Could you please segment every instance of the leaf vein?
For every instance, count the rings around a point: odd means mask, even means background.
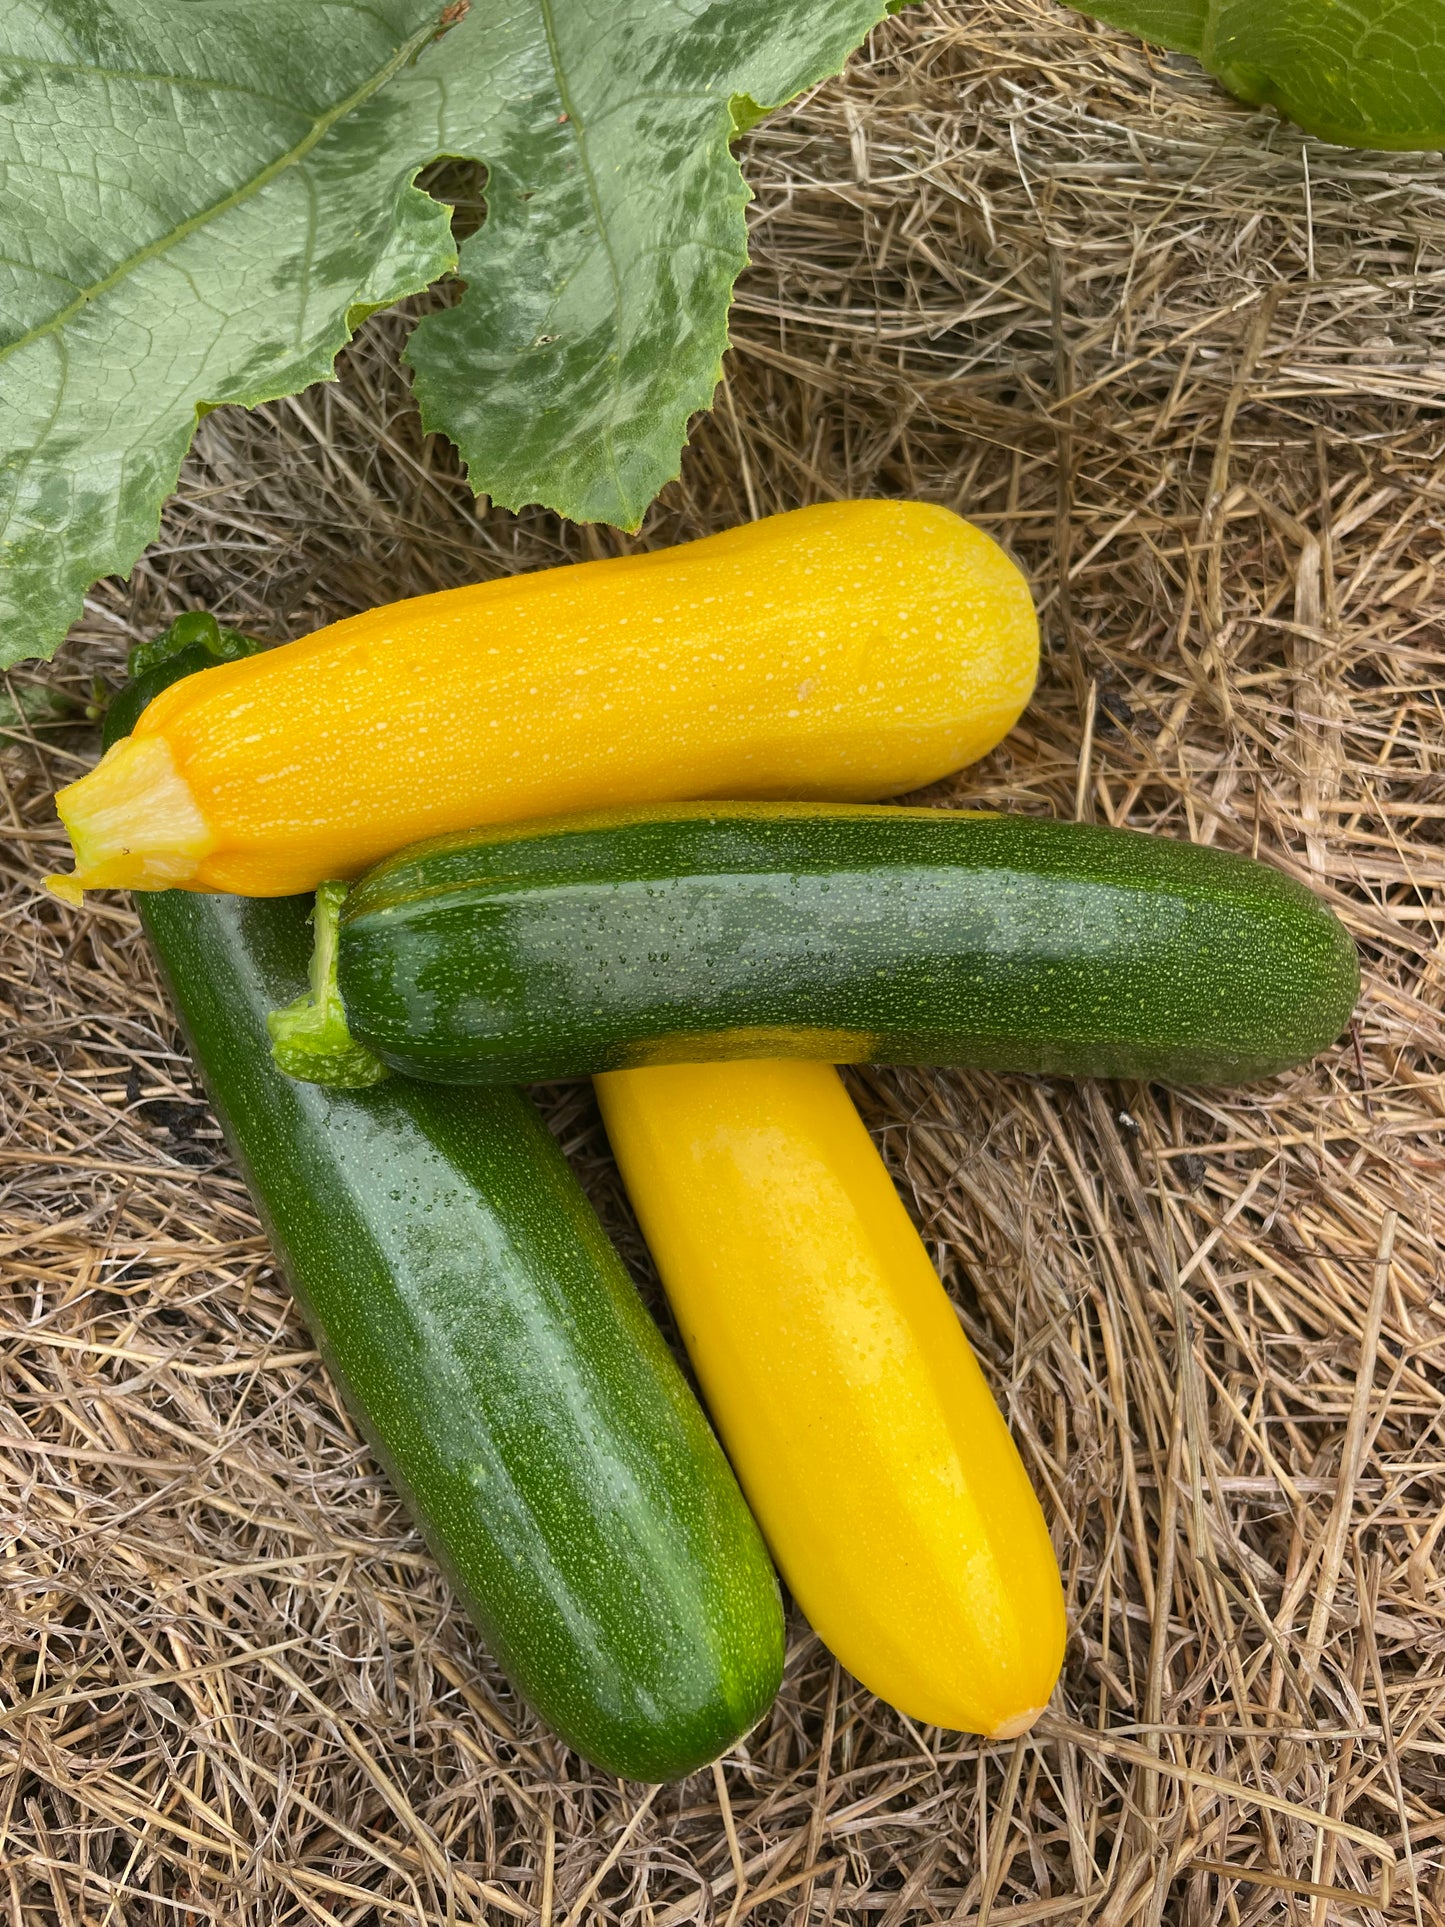
[[[624,334],[624,314],[621,280],[608,226],[603,213],[600,192],[588,149],[585,123],[578,119],[564,72],[555,27],[554,0],[540,0],[539,6],[558,95],[579,153],[597,233],[606,258],[613,295],[613,309],[619,340]],[[623,483],[612,437],[609,431],[601,437],[607,462],[620,497]],[[614,356],[610,374],[612,400],[609,421],[615,419],[620,400],[620,360]]]
[[[291,106],[263,90],[240,83],[159,71],[103,68],[76,61],[57,61],[11,52],[0,53],[0,70],[13,67],[21,67],[37,72],[183,89],[212,94],[231,94],[259,100],[272,105]]]

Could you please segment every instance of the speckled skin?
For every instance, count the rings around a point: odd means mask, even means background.
[[[783,1634],[777,1586],[760,1537],[711,1431],[551,1135],[525,1098],[511,1089],[461,1092],[394,1080],[366,1092],[331,1092],[288,1079],[271,1065],[264,1013],[304,984],[309,943],[306,899],[258,902],[169,892],[138,899],[211,1096],[310,1329],[371,1444],[509,1678],[568,1743],[608,1771],[647,1782],[674,1779],[727,1750],[767,1709],[780,1681]]]
[[[1317,897],[1275,869],[1222,851],[1136,833],[1029,818],[893,808],[712,804],[625,811],[452,838],[393,857],[353,888],[342,911],[338,982],[353,1035],[398,1069],[447,1082],[521,1081],[633,1066],[751,1057],[964,1065],[995,1070],[1226,1084],[1266,1077],[1327,1047],[1345,1028],[1358,993],[1358,960],[1348,932]]]
[[[369,1441],[507,1675],[570,1745],[609,1771],[648,1782],[678,1777],[725,1751],[765,1713],[781,1678],[783,1630],[777,1586],[763,1543],[716,1441],[553,1138],[524,1097],[509,1088],[465,1093],[397,1081],[364,1092],[334,1092],[290,1080],[272,1065],[265,1014],[306,982],[309,899],[268,902],[168,891],[136,899],[210,1094],[305,1319]],[[208,661],[192,648],[123,690],[107,716],[107,740],[118,740],[156,690]]]
[[[696,796],[872,798],[905,792],[978,758],[1007,734],[1033,691],[1039,639],[1029,587],[992,539],[943,507],[923,503],[863,501],[810,506],[671,549],[502,579],[377,608],[246,660],[213,667],[158,695],[136,722],[133,739],[163,738],[206,833],[167,876],[189,888],[281,896],[358,874],[396,848],[424,837],[542,814]],[[148,887],[146,861],[176,853],[141,849],[131,839],[77,878],[84,886]],[[102,796],[124,786],[117,759],[61,792],[60,807],[77,838]]]
[[[718,1444],[548,1129],[516,1090],[459,1093],[404,1083],[353,1093],[294,1083],[272,1064],[265,1014],[306,980],[308,899],[262,902],[169,890],[136,898],[210,1094],[309,1328],[368,1440],[508,1676],[571,1747],[628,1779],[667,1781],[722,1753],[770,1707],[782,1671],[782,1616],[773,1568]],[[207,666],[206,650],[191,646],[125,686],[106,716],[106,743],[120,740],[159,689]]]

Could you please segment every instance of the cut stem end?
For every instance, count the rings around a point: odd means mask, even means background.
[[[76,867],[73,877],[46,879],[55,894],[75,903],[84,888],[166,889],[188,883],[216,842],[164,737],[130,737],[114,744],[90,773],[58,792],[54,801],[75,853]]]
[[[313,917],[316,935],[310,966],[310,989],[290,1005],[267,1016],[273,1059],[281,1070],[296,1080],[344,1089],[359,1089],[375,1085],[390,1074],[387,1065],[351,1036],[336,981],[340,908],[349,888],[345,882],[327,882],[318,887]]]

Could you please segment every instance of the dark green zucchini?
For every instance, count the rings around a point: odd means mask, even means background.
[[[1215,1083],[1250,1081],[1310,1058],[1347,1026],[1360,981],[1355,946],[1339,921],[1309,890],[1260,862],[1156,836],[1031,818],[864,806],[699,804],[667,806],[498,828],[418,846],[378,866],[347,894],[340,919],[337,983],[352,1037],[388,1065],[421,1078],[458,1082],[519,1081],[676,1061],[791,1055],[845,1061],[963,1065],[998,1070]]]
[[[309,903],[302,899],[258,901],[171,891],[137,899],[213,1102],[307,1322],[362,1428],[499,1662],[518,1689],[571,1745],[608,1771],[649,1782],[676,1778],[723,1752],[765,1712],[781,1677],[782,1625],[777,1586],[760,1537],[710,1429],[550,1133],[525,1098],[511,1089],[461,1092],[394,1080],[368,1091],[331,1091],[287,1079],[271,1062],[265,1013],[306,981]],[[111,735],[129,727],[143,703],[118,699]],[[168,662],[142,678],[146,701],[167,679]]]

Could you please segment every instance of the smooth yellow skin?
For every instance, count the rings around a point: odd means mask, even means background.
[[[988,752],[1012,726],[1031,694],[1037,670],[1037,623],[1021,574],[991,539],[943,507],[916,503],[858,501],[808,507],[670,550],[538,572],[397,603],[338,623],[297,642],[193,675],[160,694],[95,770],[56,796],[77,855],[76,887],[183,888],[280,896],[356,875],[395,849],[432,834],[611,805],[710,797],[872,799],[912,790]]]
[[[722,1441],[783,1575],[816,1631],[862,1684],[916,1720],[1004,1739],[1027,1730],[1049,1699],[1062,1663],[1066,1627],[1060,1576],[1042,1513],[1012,1439],[922,1243],[835,1069],[807,1061],[745,1061],[616,1071],[595,1079],[609,1137]]]

